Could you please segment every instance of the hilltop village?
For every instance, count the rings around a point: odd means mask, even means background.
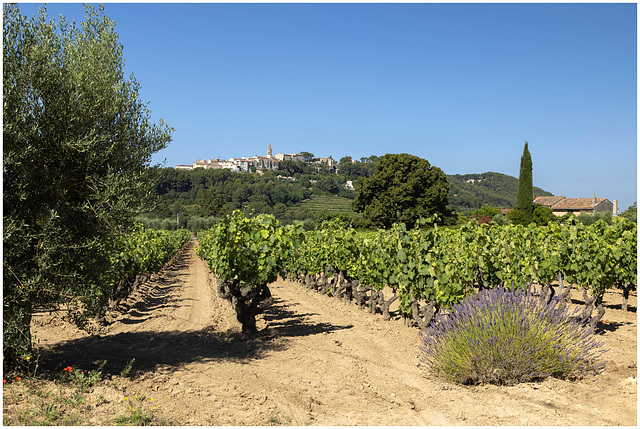
[[[225,169],[235,172],[254,172],[261,176],[264,171],[290,171],[287,176],[277,176],[277,178],[296,181],[291,163],[304,162],[308,165],[315,166],[318,171],[322,170],[343,176],[343,182],[325,186],[330,193],[335,194],[342,188],[353,191],[355,182],[361,177],[370,177],[373,170],[360,171],[358,167],[377,160],[376,156],[362,159],[363,164],[346,156],[338,162],[331,157],[315,157],[310,152],[273,154],[271,143],[269,141],[266,156],[256,155],[252,157],[231,158],[227,160],[213,159],[199,159],[189,165],[177,165],[175,169],[184,170],[204,169],[221,170]],[[482,174],[448,175],[449,189],[449,204],[455,209],[461,212],[469,212],[484,206],[512,207],[517,187],[518,179],[495,172],[488,172]],[[606,212],[618,215],[618,201],[604,198],[567,198],[563,196],[557,196],[534,186],[535,203],[548,208],[557,216],[572,214]],[[319,181],[319,177],[308,177],[309,183],[315,186]],[[353,195],[341,195],[352,199]],[[502,209],[503,215],[510,209]]]
[[[304,153],[289,153],[291,154],[278,153],[274,156],[272,153],[271,143],[269,142],[266,156],[262,156],[256,155],[252,157],[230,158],[228,160],[212,159],[200,159],[189,165],[177,165],[176,169],[192,170],[196,168],[213,169],[229,169],[234,172],[246,172],[253,171],[252,166],[256,171],[269,170],[278,170],[282,161],[304,161],[312,164],[325,165],[331,170],[335,170],[337,163],[332,157],[310,157]]]

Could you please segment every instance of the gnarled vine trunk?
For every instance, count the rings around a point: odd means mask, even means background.
[[[420,305],[413,295],[412,292],[410,296],[411,302],[411,308],[412,312],[411,315],[413,319],[418,325],[419,329],[422,330],[426,329],[433,318],[436,312],[436,301],[430,301],[426,306],[421,309]]]
[[[397,298],[395,291],[392,291],[392,297],[388,300],[385,301],[384,295],[382,291],[381,290],[379,299],[379,303],[382,308],[383,318],[383,320],[387,321],[391,319],[391,317],[389,309],[390,306]]]
[[[554,297],[555,295],[555,291],[551,285],[550,283],[546,283],[543,287],[541,293],[540,301],[542,305],[542,303],[549,304]]]
[[[594,328],[601,319],[605,312],[603,302],[603,294],[595,295],[589,297],[586,287],[583,291],[583,295],[585,303],[584,305],[585,307],[582,313],[582,318],[585,320],[590,319],[589,321]],[[592,317],[594,309],[597,313]]]
[[[621,308],[624,311],[628,311],[628,301],[630,293],[631,290],[635,290],[634,285],[630,283],[626,284],[621,285],[623,286],[619,286],[622,290],[622,294],[623,298]]]
[[[558,308],[560,310],[564,310],[566,306],[566,305],[570,303],[570,299],[572,286],[571,283],[566,283],[566,286],[561,293],[559,297],[559,301]]]
[[[242,285],[236,278],[226,282],[220,282],[217,293],[219,297],[226,299],[230,302],[236,313],[237,320],[242,324],[242,332],[245,334],[252,334],[257,333],[256,316],[261,313],[268,307],[273,304],[273,299],[267,284],[257,285]]]

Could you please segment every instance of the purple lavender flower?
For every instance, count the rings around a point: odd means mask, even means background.
[[[437,315],[426,330],[420,333],[423,343],[421,365],[433,374],[456,383],[469,384],[489,383],[496,384],[510,384],[539,380],[551,376],[559,378],[578,377],[603,371],[605,363],[599,360],[603,352],[601,342],[596,341],[592,327],[577,316],[578,310],[571,312],[568,308],[558,309],[558,299],[553,299],[547,303],[535,296],[531,291],[525,292],[521,290],[510,291],[500,287],[493,289],[486,289],[465,299],[450,310]]]

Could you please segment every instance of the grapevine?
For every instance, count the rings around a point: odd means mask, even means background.
[[[387,230],[362,233],[335,223],[324,223],[321,228],[303,233],[299,226],[280,226],[275,218],[265,215],[247,219],[240,211],[222,220],[212,229],[201,234],[198,255],[207,262],[220,281],[219,295],[231,300],[245,331],[255,331],[255,316],[270,304],[271,297],[267,284],[276,280],[279,274],[288,279],[299,281],[309,288],[345,301],[351,301],[373,313],[379,311],[390,320],[389,305],[397,299],[404,322],[426,328],[437,312],[451,307],[477,291],[501,286],[510,290],[529,289],[534,283],[543,287],[540,298],[549,302],[555,297],[551,284],[560,273],[569,283],[559,298],[561,307],[568,302],[573,283],[581,286],[585,300],[583,318],[597,324],[604,312],[602,298],[607,288],[618,287],[627,291],[637,283],[636,261],[637,226],[627,220],[619,220],[610,228],[600,221],[588,227],[583,224],[536,226],[481,224],[471,223],[456,229],[432,226],[430,221],[420,220],[412,230],[400,223]],[[392,290],[392,296],[385,298],[383,290],[386,286]]]
[[[306,233],[302,244],[293,254],[293,259],[287,262],[288,272],[311,287],[332,276],[335,266],[349,274],[350,295],[356,304],[373,312],[379,307],[385,319],[390,319],[388,305],[397,298],[402,316],[424,329],[439,309],[449,308],[477,290],[501,286],[511,289],[530,289],[534,283],[543,287],[539,299],[549,301],[555,297],[551,283],[561,274],[569,283],[559,298],[562,306],[568,301],[573,284],[581,287],[586,302],[582,317],[596,324],[605,312],[602,303],[604,292],[614,286],[623,289],[624,304],[628,298],[628,291],[637,284],[637,225],[620,218],[611,228],[602,222],[587,226],[582,224],[562,226],[551,222],[548,226],[523,225],[468,224],[456,229],[426,227],[427,222],[418,222],[414,229],[408,231],[404,224],[398,224],[387,230],[355,234],[336,226],[326,227]],[[390,300],[385,301],[382,290],[387,285],[394,293]]]

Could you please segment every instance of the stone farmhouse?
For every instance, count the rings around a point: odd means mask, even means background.
[[[539,204],[545,207],[549,207],[555,215],[560,216],[567,214],[572,214],[579,215],[583,213],[593,214],[597,212],[610,212],[614,215],[618,215],[618,201],[614,200],[612,204],[607,198],[596,198],[595,193],[593,198],[567,198],[564,196],[539,196],[534,199],[534,203]]]
[[[256,155],[252,157],[232,158],[228,160],[210,159],[207,160],[203,159],[196,160],[193,164],[185,165],[177,165],[176,169],[192,170],[196,168],[215,169],[229,169],[234,172],[246,172],[250,171],[251,167],[255,167],[257,171],[266,170],[275,170],[279,169],[280,162],[287,160],[296,161],[304,161],[303,155],[296,153],[285,154],[279,153],[274,156],[272,153],[272,148],[269,142],[266,156],[262,156]],[[315,164],[326,164],[330,168],[334,168],[336,163],[331,156],[327,158],[316,158]]]

